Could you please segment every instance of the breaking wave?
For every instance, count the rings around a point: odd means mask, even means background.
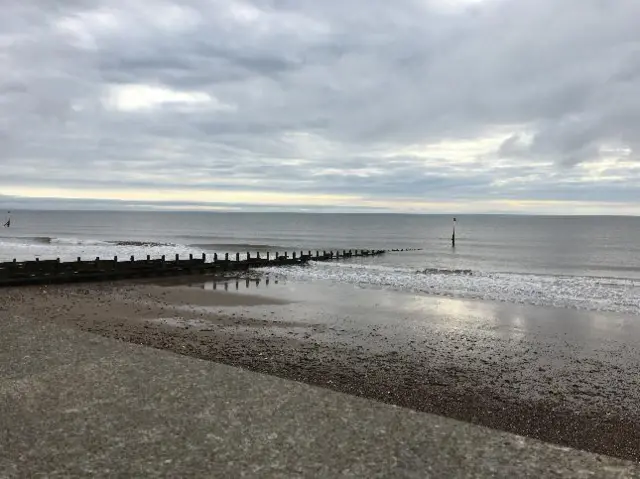
[[[200,248],[206,250],[218,251],[222,250],[233,251],[263,251],[286,250],[292,248],[280,245],[245,243],[206,243],[204,244],[191,244],[188,246],[195,248]]]
[[[165,243],[146,241],[136,241],[126,240],[120,241],[67,237],[54,237],[42,236],[40,237],[2,237],[0,240],[9,243],[15,243],[25,245],[63,245],[73,246],[86,245],[91,246],[104,245],[127,246],[149,247],[168,246],[176,246],[170,243]]]
[[[53,237],[44,236],[40,237],[6,237],[0,238],[3,242],[15,244],[28,245],[68,245],[72,246],[81,245],[105,245],[110,243],[106,241],[93,239],[85,239],[70,237]]]
[[[106,244],[113,244],[119,246],[147,247],[154,247],[173,246],[177,246],[176,244],[170,243],[153,242],[147,241],[110,241]]]
[[[117,256],[123,258],[146,256],[157,258],[163,255],[172,256],[176,254],[183,255],[193,254],[200,255],[202,251],[183,245],[149,241],[141,241],[125,240],[121,241],[92,239],[68,237],[0,237],[0,262],[16,259],[22,261],[30,261],[36,258],[47,259],[59,258],[63,261],[73,261],[78,257],[84,258],[107,257]]]
[[[266,268],[269,274],[294,280],[305,281],[324,280],[333,282],[354,284],[363,287],[376,287],[414,293],[448,297],[488,300],[503,302],[596,311],[616,312],[640,315],[640,281],[630,279],[581,276],[565,276],[486,272],[466,270],[428,269],[419,271],[398,267],[341,263],[313,263],[305,267]]]

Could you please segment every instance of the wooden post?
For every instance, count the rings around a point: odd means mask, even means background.
[[[316,258],[320,257],[319,256],[319,252],[320,251],[316,250]]]
[[[227,253],[225,253],[225,261],[229,261],[229,254]]]
[[[452,243],[452,247],[455,248],[455,236],[456,230],[455,232],[456,223],[456,219],[454,216],[453,221],[453,231],[451,239]]]
[[[240,253],[236,253],[236,262],[239,262],[240,260]]]
[[[284,255],[285,259],[288,259],[288,252],[285,252]]]
[[[256,255],[257,260],[260,260],[261,259],[260,254],[260,252],[257,252],[257,257]]]
[[[276,251],[275,255],[275,259],[277,260],[279,256],[279,252]]]
[[[214,253],[214,256],[213,261],[216,262],[217,262],[218,257],[217,253]],[[204,254],[203,255],[204,257]]]
[[[77,262],[81,262],[81,257],[77,257]]]
[[[176,254],[175,257],[175,261],[178,262],[179,260],[179,254]]]
[[[162,254],[161,259],[162,263],[164,263],[166,259],[164,254],[163,256]]]
[[[248,262],[251,258],[250,257],[250,252],[247,252],[247,260]]]
[[[192,261],[193,259],[193,254],[189,254],[189,260]]]
[[[151,256],[149,255],[147,255],[146,260],[148,263],[151,259]]]
[[[292,254],[292,257],[295,261],[296,257],[296,253],[295,250]]]
[[[206,253],[202,253],[202,262],[206,262]],[[217,253],[215,256],[217,257]]]
[[[116,256],[115,255],[113,260],[115,264],[116,263],[118,262],[118,257]]]

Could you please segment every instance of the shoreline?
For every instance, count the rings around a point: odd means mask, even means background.
[[[300,286],[299,292],[319,289],[316,302],[301,294],[302,301],[294,303],[285,299],[292,291],[238,293],[145,283],[18,288],[7,289],[0,302],[0,308],[14,315],[30,316],[113,338],[282,377],[540,439],[545,441],[636,461],[640,461],[640,415],[634,379],[637,363],[634,347],[613,334],[596,348],[582,330],[571,336],[571,328],[563,332],[562,328],[581,318],[558,312],[558,316],[568,320],[555,331],[541,320],[526,333],[511,323],[502,327],[509,335],[479,326],[464,326],[464,320],[487,321],[488,311],[459,311],[459,323],[452,325],[434,314],[389,322],[388,311],[400,311],[394,303],[376,307],[360,303],[368,297],[381,296],[378,292],[347,291],[343,294],[357,297],[352,304],[343,297],[331,297],[319,286]],[[522,308],[503,306],[503,311],[521,314]],[[424,330],[413,329],[423,321]]]

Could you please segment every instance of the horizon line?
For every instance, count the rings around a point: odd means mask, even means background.
[[[422,212],[367,211],[301,211],[279,210],[233,210],[169,209],[156,208],[148,209],[141,208],[121,209],[101,209],[83,208],[79,209],[59,208],[21,208],[7,210],[8,214],[13,214],[19,212],[36,212],[81,213],[85,212],[96,213],[171,213],[178,214],[182,213],[217,214],[286,214],[309,215],[384,215],[407,216],[439,216],[454,217],[477,216],[516,216],[539,217],[609,217],[640,218],[640,215],[626,214],[613,214],[563,213],[507,212],[490,212],[462,213],[448,212],[444,213]]]

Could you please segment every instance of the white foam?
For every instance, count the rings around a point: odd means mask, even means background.
[[[33,260],[37,257],[41,259],[52,259],[59,258],[63,261],[74,261],[78,256],[89,261],[98,257],[106,259],[117,256],[123,260],[128,260],[131,255],[137,258],[143,258],[149,255],[153,258],[158,258],[164,255],[170,260],[177,254],[183,257],[192,254],[200,257],[201,251],[182,245],[158,245],[154,246],[138,245],[120,245],[94,240],[84,240],[74,243],[72,239],[67,239],[63,241],[52,241],[48,243],[33,243],[29,244],[14,242],[6,242],[0,241],[0,261],[10,261],[15,258],[19,261],[28,261]]]
[[[50,241],[51,244],[68,245],[72,246],[81,245],[109,245],[110,243],[103,241],[92,239],[68,238],[51,238]]]
[[[402,291],[442,296],[489,300],[513,303],[578,309],[585,310],[618,312],[640,315],[640,282],[628,279],[602,278],[579,276],[532,275],[511,273],[489,273],[475,272],[471,275],[448,271],[420,273],[406,268],[394,268],[377,265],[363,265],[343,263],[313,263],[305,267],[266,268],[270,274],[300,281],[325,280],[335,282],[355,284],[365,287],[379,287]]]

